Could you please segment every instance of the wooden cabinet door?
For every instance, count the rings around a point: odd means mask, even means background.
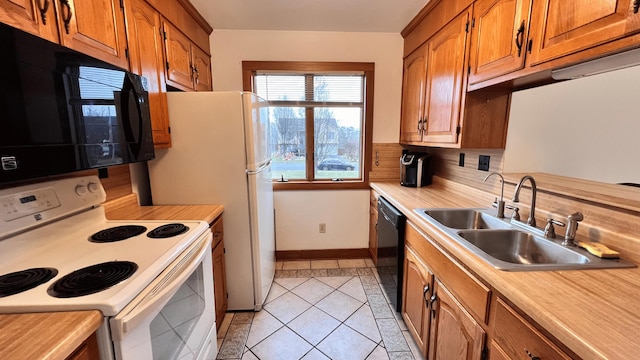
[[[431,304],[432,312],[435,316],[432,320],[429,348],[429,359],[434,360],[477,360],[481,359],[485,338],[485,331],[440,282],[436,279],[435,284],[435,301]]]
[[[0,0],[0,22],[7,24],[14,27],[46,39],[58,43],[59,39],[56,26],[56,21],[53,0]]]
[[[223,222],[221,217],[215,221],[211,227],[211,230],[213,234],[212,247],[212,256],[214,284],[215,311],[216,315],[216,325],[219,330],[220,327],[228,306],[227,290],[226,285],[226,274],[225,259]]]
[[[472,21],[472,33],[470,55],[470,64],[469,85],[505,74],[524,68],[531,0],[477,0],[474,5],[474,17]]]
[[[126,13],[129,44],[131,71],[146,78],[154,144],[156,148],[165,148],[170,147],[171,143],[166,93],[163,52],[163,44],[161,34],[160,14],[143,0],[129,0],[127,4]]]
[[[196,91],[212,91],[212,80],[211,65],[210,56],[195,45],[192,45],[192,59],[194,75],[194,85]]]
[[[531,30],[532,48],[528,63],[533,65],[553,59],[640,31],[640,12],[634,14],[634,0],[594,0],[590,1],[570,0],[543,0],[534,2],[532,12],[532,25]]]
[[[165,41],[166,79],[167,84],[183,90],[193,90],[193,77],[191,53],[191,41],[171,24],[165,21],[163,27],[164,27]]]
[[[428,302],[433,290],[433,276],[410,248],[405,247],[405,253],[404,268],[402,316],[409,330],[424,356],[427,352],[429,340],[429,333],[430,315],[428,307]]]
[[[369,232],[369,250],[370,256],[375,265],[377,262],[377,246],[378,248],[377,239],[377,232],[378,212],[376,207],[370,204],[370,209]]]
[[[453,20],[436,34],[429,42],[427,69],[425,111],[426,129],[423,138],[423,142],[434,143],[457,143],[460,112],[463,93],[463,85],[466,78],[465,53],[467,46],[467,33],[469,24],[471,8]]]
[[[423,111],[424,107],[425,90],[427,67],[427,44],[426,43],[405,58],[404,62],[401,125],[400,143],[412,143],[422,141],[422,121],[424,117]]]
[[[58,28],[60,35],[60,43],[65,46],[84,53],[128,70],[129,65],[126,53],[127,41],[125,33],[125,26],[123,10],[118,0],[60,0],[56,2],[58,13]]]
[[[224,242],[222,241],[214,248],[212,256],[213,265],[214,285],[215,307],[217,326],[219,328],[225,315],[228,305],[226,283],[225,258],[224,253]]]

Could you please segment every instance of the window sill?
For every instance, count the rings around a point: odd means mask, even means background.
[[[369,183],[364,181],[306,181],[296,180],[298,181],[279,182],[273,181],[273,190],[276,191],[303,190],[348,190],[369,189]]]

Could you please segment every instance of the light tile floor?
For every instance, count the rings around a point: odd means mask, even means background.
[[[380,279],[371,259],[345,259],[338,260],[286,261],[277,263],[276,277],[261,312],[231,312],[226,314],[218,334],[218,359],[269,360],[303,359],[307,360],[320,359],[376,360],[381,359],[423,359],[399,314],[393,310],[380,286]]]

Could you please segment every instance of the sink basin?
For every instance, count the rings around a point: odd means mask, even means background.
[[[506,229],[511,227],[510,224],[484,212],[490,210],[470,209],[417,209],[416,211],[427,220],[434,220],[438,223],[446,227],[453,229]]]
[[[602,259],[594,256],[582,249],[575,247],[567,247],[560,245],[561,239],[547,239],[542,236],[542,230],[517,223],[513,224],[508,220],[500,219],[491,215],[495,213],[496,209],[452,208],[448,209],[424,208],[419,208],[413,210],[425,220],[449,235],[455,241],[497,269],[509,271],[568,270],[584,269],[629,268],[637,265],[620,259]]]
[[[584,264],[590,261],[587,257],[567,248],[545,239],[541,239],[531,234],[517,230],[494,230],[490,231],[463,231],[457,232],[461,237],[473,245],[492,257],[505,262],[516,264]]]

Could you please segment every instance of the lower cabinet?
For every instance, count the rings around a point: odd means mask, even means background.
[[[485,335],[485,331],[453,296],[441,282],[436,280],[434,286],[434,294],[430,305],[432,318],[430,339],[429,344],[429,359],[439,359],[443,360],[456,359],[464,359],[469,360],[482,358],[483,354]]]
[[[567,360],[577,358],[544,334],[504,300],[501,294],[497,293],[437,245],[428,232],[420,231],[412,222],[407,222],[405,236],[405,248],[402,317],[415,342],[426,359],[453,360],[478,360],[482,359],[503,360],[523,360],[538,359]]]
[[[222,217],[220,217],[211,225],[211,230],[213,234],[212,251],[215,302],[216,322],[217,329],[219,329],[226,312],[228,304],[226,284],[225,258],[224,254],[225,254],[223,238],[223,226]]]
[[[100,354],[98,346],[97,338],[95,333],[94,333],[81,344],[71,355],[66,358],[68,360],[87,360],[98,359],[100,358]]]
[[[405,293],[403,296],[402,317],[407,327],[414,338],[423,355],[426,356],[428,347],[430,322],[431,316],[429,309],[429,303],[433,290],[433,276],[424,264],[417,256],[412,249],[406,246],[405,254],[403,288]]]
[[[369,253],[372,260],[377,265],[377,250],[378,246],[377,239],[377,226],[378,218],[377,201],[378,195],[375,191],[371,190],[370,193],[370,211],[369,234]]]
[[[492,344],[492,349],[490,359],[531,359],[568,360],[572,358],[565,353],[534,327],[501,299],[497,299],[495,308],[494,337]]]

